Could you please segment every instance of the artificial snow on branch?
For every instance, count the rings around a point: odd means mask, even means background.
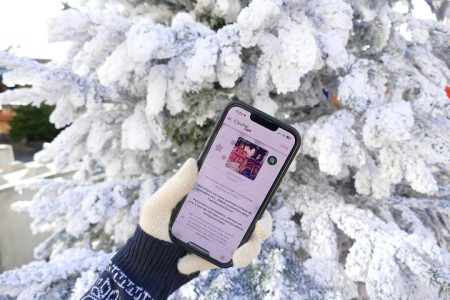
[[[295,1],[177,0],[148,1],[138,0],[79,0],[76,9],[65,10],[49,22],[49,40],[70,42],[71,46],[64,62],[41,63],[0,51],[0,65],[9,71],[1,76],[8,87],[22,87],[0,93],[0,104],[48,104],[56,106],[49,120],[63,131],[34,156],[35,160],[54,163],[58,170],[76,169],[74,178],[27,182],[21,187],[38,190],[31,200],[13,204],[16,210],[28,212],[33,219],[32,230],[49,232],[51,236],[34,250],[37,259],[46,259],[0,275],[0,294],[23,299],[39,299],[46,296],[58,299],[79,298],[92,283],[109,258],[128,238],[137,222],[140,206],[186,158],[198,156],[220,112],[230,99],[239,98],[295,126],[302,134],[302,148],[269,208],[274,218],[274,233],[257,260],[245,270],[217,270],[205,273],[175,293],[173,299],[352,299],[434,299],[450,297],[450,137],[450,103],[446,90],[450,82],[448,39],[450,28],[447,23],[414,18],[412,6],[400,13],[397,7],[408,4],[404,1],[299,0]],[[439,21],[444,13],[436,1],[426,1],[432,5]]]

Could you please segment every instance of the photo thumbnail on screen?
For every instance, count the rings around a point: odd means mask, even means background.
[[[261,167],[268,152],[267,150],[249,141],[242,137],[239,137],[230,153],[225,165],[227,168],[231,169],[240,174],[250,179],[251,181],[255,179]]]

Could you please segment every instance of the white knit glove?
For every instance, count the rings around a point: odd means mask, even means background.
[[[177,203],[193,188],[196,180],[197,172],[197,165],[195,160],[190,157],[184,164],[173,177],[172,177],[157,191],[148,199],[144,203],[141,212],[139,224],[143,231],[152,236],[164,241],[171,242],[169,235],[169,224],[172,212]],[[260,220],[257,221],[254,231],[249,240],[235,251],[232,258],[233,266],[238,268],[247,266],[260,253],[261,247],[261,242],[270,237],[272,232],[272,219],[269,213],[265,212]],[[217,266],[194,254],[188,254],[179,260],[178,265],[179,272],[186,275],[196,272],[216,268]]]

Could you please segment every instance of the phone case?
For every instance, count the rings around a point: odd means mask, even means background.
[[[288,156],[279,173],[272,185],[267,195],[255,216],[255,217],[244,236],[239,246],[243,245],[250,237],[254,229],[256,222],[260,219],[268,204],[271,198],[277,189],[289,166],[298,151],[301,144],[301,137],[297,130],[291,126],[239,100],[233,100],[226,106],[214,128],[212,135],[208,139],[198,159],[198,169],[200,169],[224,120],[229,110],[233,107],[240,107],[245,109],[252,113],[256,113],[260,117],[268,121],[277,125],[293,134],[295,138],[295,144]],[[172,233],[172,226],[186,197],[178,203],[172,215],[169,227],[169,235],[172,241],[184,247],[189,252],[193,253],[222,268],[227,268],[232,266],[232,260],[226,263],[222,263],[199,251],[175,237]]]

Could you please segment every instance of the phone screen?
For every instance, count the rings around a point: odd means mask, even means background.
[[[234,106],[229,109],[222,124],[215,137],[199,171],[196,183],[193,189],[187,196],[172,226],[172,234],[184,243],[188,243],[208,253],[211,258],[223,263],[229,262],[259,210],[295,144],[295,135],[281,128],[274,130],[265,127],[253,121],[250,117],[251,113],[243,108]]]

